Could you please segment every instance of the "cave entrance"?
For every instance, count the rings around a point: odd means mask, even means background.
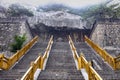
[[[78,42],[83,42],[84,41],[84,37],[86,34],[89,38],[90,33],[90,29],[78,29],[74,28],[62,27],[57,27],[47,26],[43,24],[40,24],[36,25],[34,29],[31,30],[31,31],[33,35],[34,36],[38,35],[40,38],[40,40],[46,41],[44,40],[49,40],[50,36],[53,35],[54,37],[54,41],[59,42],[57,41],[61,42],[59,41],[64,42],[68,42],[68,35],[70,35],[73,41]]]
[[[68,41],[68,35],[70,35],[73,41],[78,42],[83,42],[84,41],[84,37],[85,35],[89,36],[89,34],[90,30],[88,29],[75,29],[71,28],[73,29],[63,28],[56,28],[58,29],[54,28],[49,28],[49,32],[51,36],[52,34],[54,37],[54,41],[55,41],[59,42],[57,41],[61,42],[59,41],[64,42]]]

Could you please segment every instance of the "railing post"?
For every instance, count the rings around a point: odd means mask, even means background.
[[[42,58],[41,55],[38,63],[38,65],[39,63],[38,68],[41,69],[41,60]]]
[[[113,63],[113,69],[116,70],[117,69],[116,66],[116,61],[113,57],[112,59]]]
[[[76,48],[74,46],[72,49],[74,53],[74,58],[77,59],[77,57],[76,52],[75,54]]]
[[[83,57],[84,57],[83,53],[80,54],[81,60],[81,68],[85,68],[84,67],[83,63],[82,65],[83,61]]]
[[[92,78],[92,74],[90,70],[91,62],[88,62],[87,64],[88,76],[89,80],[90,80],[94,79]]]
[[[82,68],[81,57],[79,57],[78,60],[78,70],[80,70]]]
[[[4,67],[3,66],[3,62],[4,54],[0,54],[0,68]]]
[[[43,66],[44,62],[43,57],[41,57],[41,64],[40,62],[41,66],[40,68],[42,69],[40,70],[43,70]]]
[[[31,62],[32,70],[32,72],[30,78],[32,80],[34,80],[34,71],[35,73],[33,66],[34,68],[35,63],[33,62]]]

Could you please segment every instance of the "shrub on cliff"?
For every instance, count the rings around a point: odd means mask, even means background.
[[[25,34],[21,36],[19,35],[15,35],[14,38],[14,43],[12,43],[11,48],[11,52],[18,52],[16,51],[21,49],[23,44],[26,40],[26,35]]]

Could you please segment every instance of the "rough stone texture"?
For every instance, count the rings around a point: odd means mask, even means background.
[[[118,21],[113,21],[115,22],[106,21],[108,22],[104,21],[106,22],[98,22],[97,21],[96,26],[92,33],[91,38],[93,41],[105,49],[112,50],[117,49],[115,50],[119,50],[120,48],[120,22]]]
[[[0,18],[5,18],[7,16],[5,14],[6,10],[3,6],[0,5]]]
[[[30,41],[32,38],[31,31],[30,33],[29,27],[24,20],[22,23],[21,21],[20,30],[20,34],[23,35],[21,34],[26,34],[27,40],[26,42]]]
[[[57,11],[53,12],[55,11],[52,11],[48,12],[40,12],[37,16],[33,16],[35,17],[29,19],[29,21],[33,23],[33,22],[36,23],[37,22],[42,23],[48,26],[57,27],[64,27],[73,28],[84,29],[84,26],[86,26],[86,21],[81,18],[83,17],[73,14],[69,13],[65,11]]]
[[[18,23],[13,24],[15,23],[7,23],[9,24],[5,23],[0,23],[0,44],[2,49],[4,50],[8,49],[8,48],[10,44],[13,40],[13,37],[21,32],[19,32],[20,30],[21,29],[17,27],[21,25]]]
[[[10,56],[13,54],[10,54],[9,50],[10,52],[10,46],[12,43],[14,39],[14,36],[17,35],[21,35],[25,33],[26,33],[26,38],[27,36],[26,44],[31,38],[31,37],[30,33],[28,29],[28,25],[27,27],[26,24],[25,19],[24,21],[20,21],[19,19],[19,23],[17,20],[17,22],[13,22],[16,20],[12,21],[9,21],[5,22],[4,20],[3,23],[1,19],[0,22],[0,53],[5,53],[6,56]],[[10,55],[7,55],[8,54]]]

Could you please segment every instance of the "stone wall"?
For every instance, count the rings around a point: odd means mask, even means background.
[[[17,35],[23,35],[25,33],[27,38],[26,42],[24,43],[26,43],[31,40],[32,37],[29,31],[29,29],[25,21],[21,21],[17,22],[0,22],[0,53],[5,53],[6,56],[10,56],[10,45],[12,44],[14,40],[14,36]],[[7,55],[8,53],[9,55]]]
[[[7,50],[10,45],[11,42],[12,44],[13,38],[14,36],[20,33],[19,31],[21,30],[17,27],[21,25],[18,23],[0,23],[0,45],[1,49],[0,47],[1,51],[3,51]]]
[[[25,21],[23,22],[21,22],[20,29],[20,33],[21,35],[26,34],[27,39],[26,42],[30,41],[32,38],[31,31],[30,33],[29,27],[26,23]]]
[[[110,22],[111,21],[107,21],[103,22],[98,22],[97,21],[96,26],[92,33],[91,38],[94,42],[98,44],[102,47],[104,48],[109,47],[116,48],[120,48],[120,21]]]

